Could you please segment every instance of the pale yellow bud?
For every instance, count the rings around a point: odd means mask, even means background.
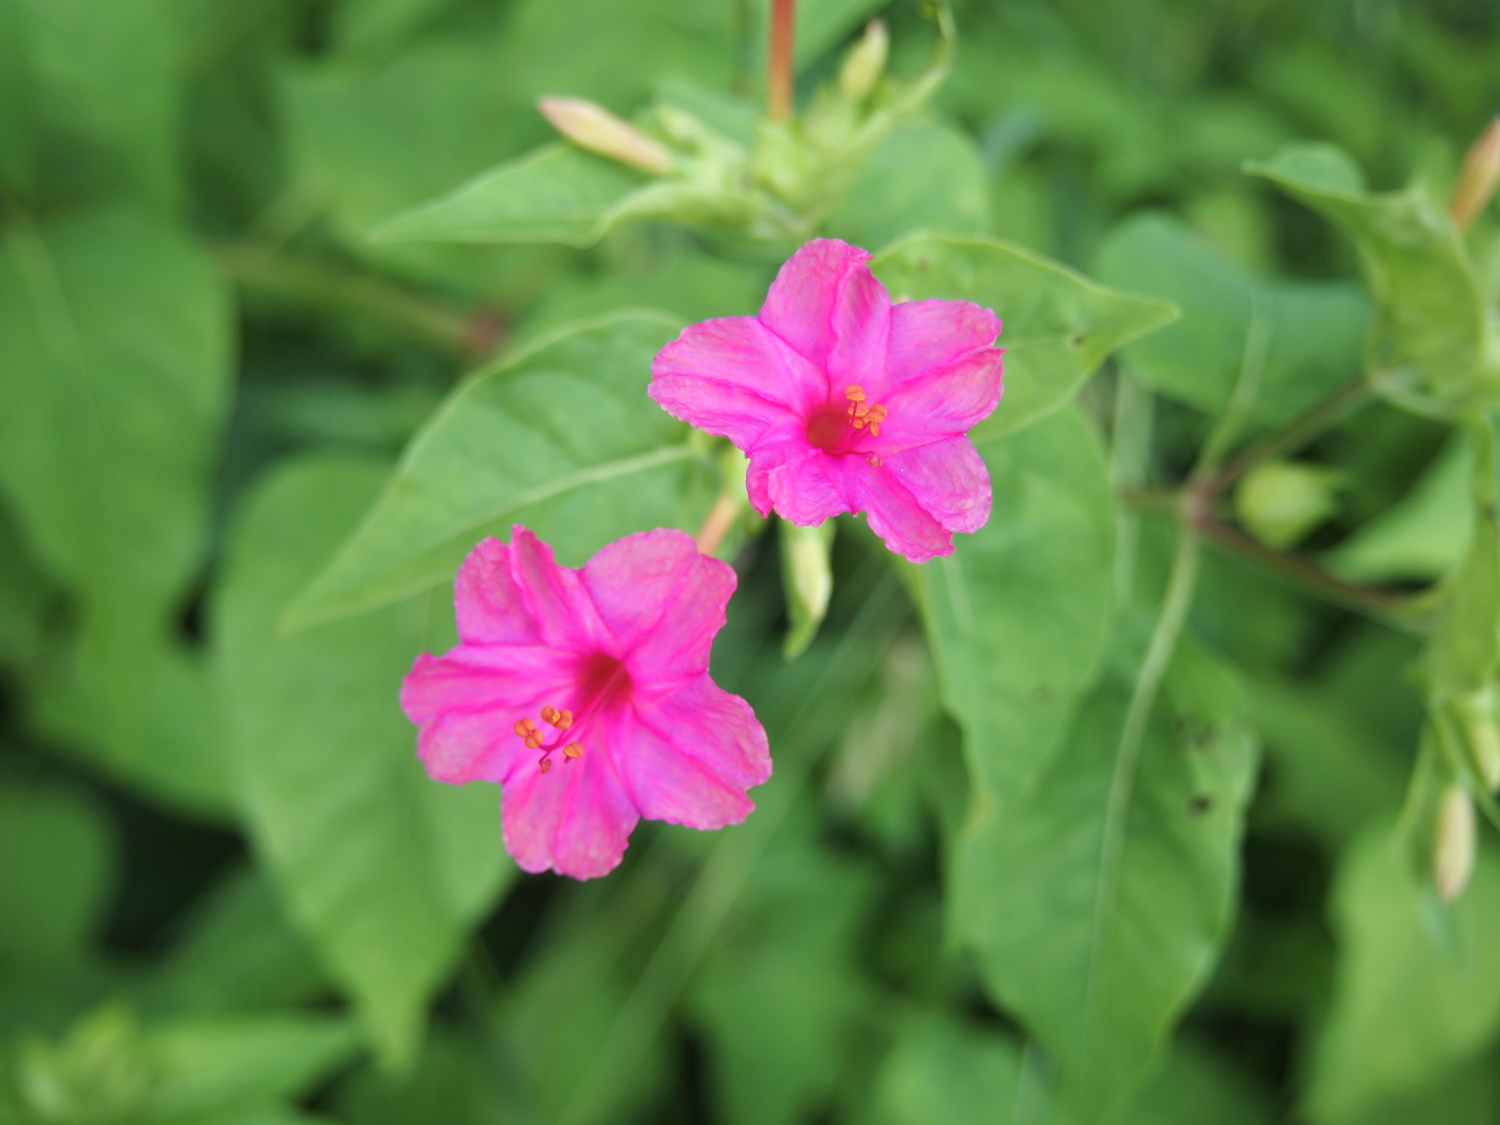
[[[839,76],[840,89],[846,98],[855,102],[861,101],[873,91],[884,73],[889,49],[889,37],[884,21],[875,18],[867,24],[863,37],[851,50],[843,62]]]
[[[562,97],[542,97],[538,102],[539,109],[562,135],[581,148],[656,175],[667,175],[672,169],[673,164],[670,152],[659,142],[597,104],[585,99]]]
[[[1434,881],[1439,899],[1445,904],[1451,904],[1462,894],[1472,874],[1476,855],[1476,821],[1473,803],[1467,793],[1458,785],[1449,785],[1442,794],[1435,824],[1433,856]]]
[[[1493,120],[1468,151],[1450,202],[1450,213],[1460,230],[1466,229],[1485,208],[1500,183],[1500,116]]]

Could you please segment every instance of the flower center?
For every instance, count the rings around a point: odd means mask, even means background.
[[[807,420],[806,432],[809,443],[828,453],[837,455],[847,453],[859,434],[866,432],[872,437],[879,437],[881,426],[888,414],[887,408],[880,404],[868,404],[866,394],[861,384],[849,384],[844,393],[848,404],[842,409],[830,403],[815,413]],[[882,461],[873,453],[868,453],[867,460],[877,467]]]
[[[529,717],[518,719],[513,726],[514,733],[521,738],[528,750],[542,750],[538,763],[539,771],[546,774],[552,767],[551,753],[561,748],[565,763],[581,757],[584,751],[582,741],[565,741],[565,733],[600,709],[622,701],[629,696],[631,684],[628,672],[621,661],[602,653],[589,656],[582,665],[578,679],[579,693],[579,713],[576,717],[571,710],[545,705],[540,712],[541,721],[557,730],[557,735],[549,744],[542,729]]]

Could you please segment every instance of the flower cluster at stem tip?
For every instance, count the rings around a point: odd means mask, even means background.
[[[714,685],[707,665],[737,579],[730,565],[702,554],[687,533],[662,529],[639,532],[605,546],[579,570],[557,564],[548,545],[519,525],[508,544],[486,538],[466,558],[456,579],[455,606],[460,644],[442,656],[421,655],[402,685],[401,706],[419,729],[418,754],[433,779],[458,784],[481,779],[501,784],[504,843],[522,870],[591,878],[615,868],[640,817],[711,829],[742,821],[754,807],[746,791],[771,777],[768,736],[747,701]],[[839,240],[819,239],[805,245],[782,267],[758,316],[715,319],[688,327],[654,359],[649,395],[669,413],[738,446],[749,458],[746,486],[755,509],[809,527],[845,512],[862,512],[889,548],[916,563],[953,552],[953,532],[975,532],[989,519],[991,492],[987,469],[966,433],[995,409],[1002,393],[1001,323],[992,311],[962,300],[893,301],[869,268],[870,254]]]

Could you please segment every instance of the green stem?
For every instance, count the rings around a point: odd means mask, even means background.
[[[224,273],[242,287],[320,307],[357,313],[400,328],[466,361],[478,360],[496,351],[500,340],[500,319],[496,313],[468,313],[368,275],[322,263],[279,255],[251,245],[231,244],[220,247],[218,259]]]

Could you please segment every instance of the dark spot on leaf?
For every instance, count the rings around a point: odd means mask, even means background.
[[[1069,332],[1066,339],[1070,348],[1079,348],[1087,336],[1088,331],[1086,327],[1079,327]]]
[[[1038,684],[1033,689],[1032,694],[1035,701],[1040,704],[1046,704],[1052,701],[1052,693],[1050,687],[1045,684]]]
[[[1204,815],[1213,808],[1213,799],[1208,794],[1196,794],[1188,801],[1188,812],[1192,815]]]

